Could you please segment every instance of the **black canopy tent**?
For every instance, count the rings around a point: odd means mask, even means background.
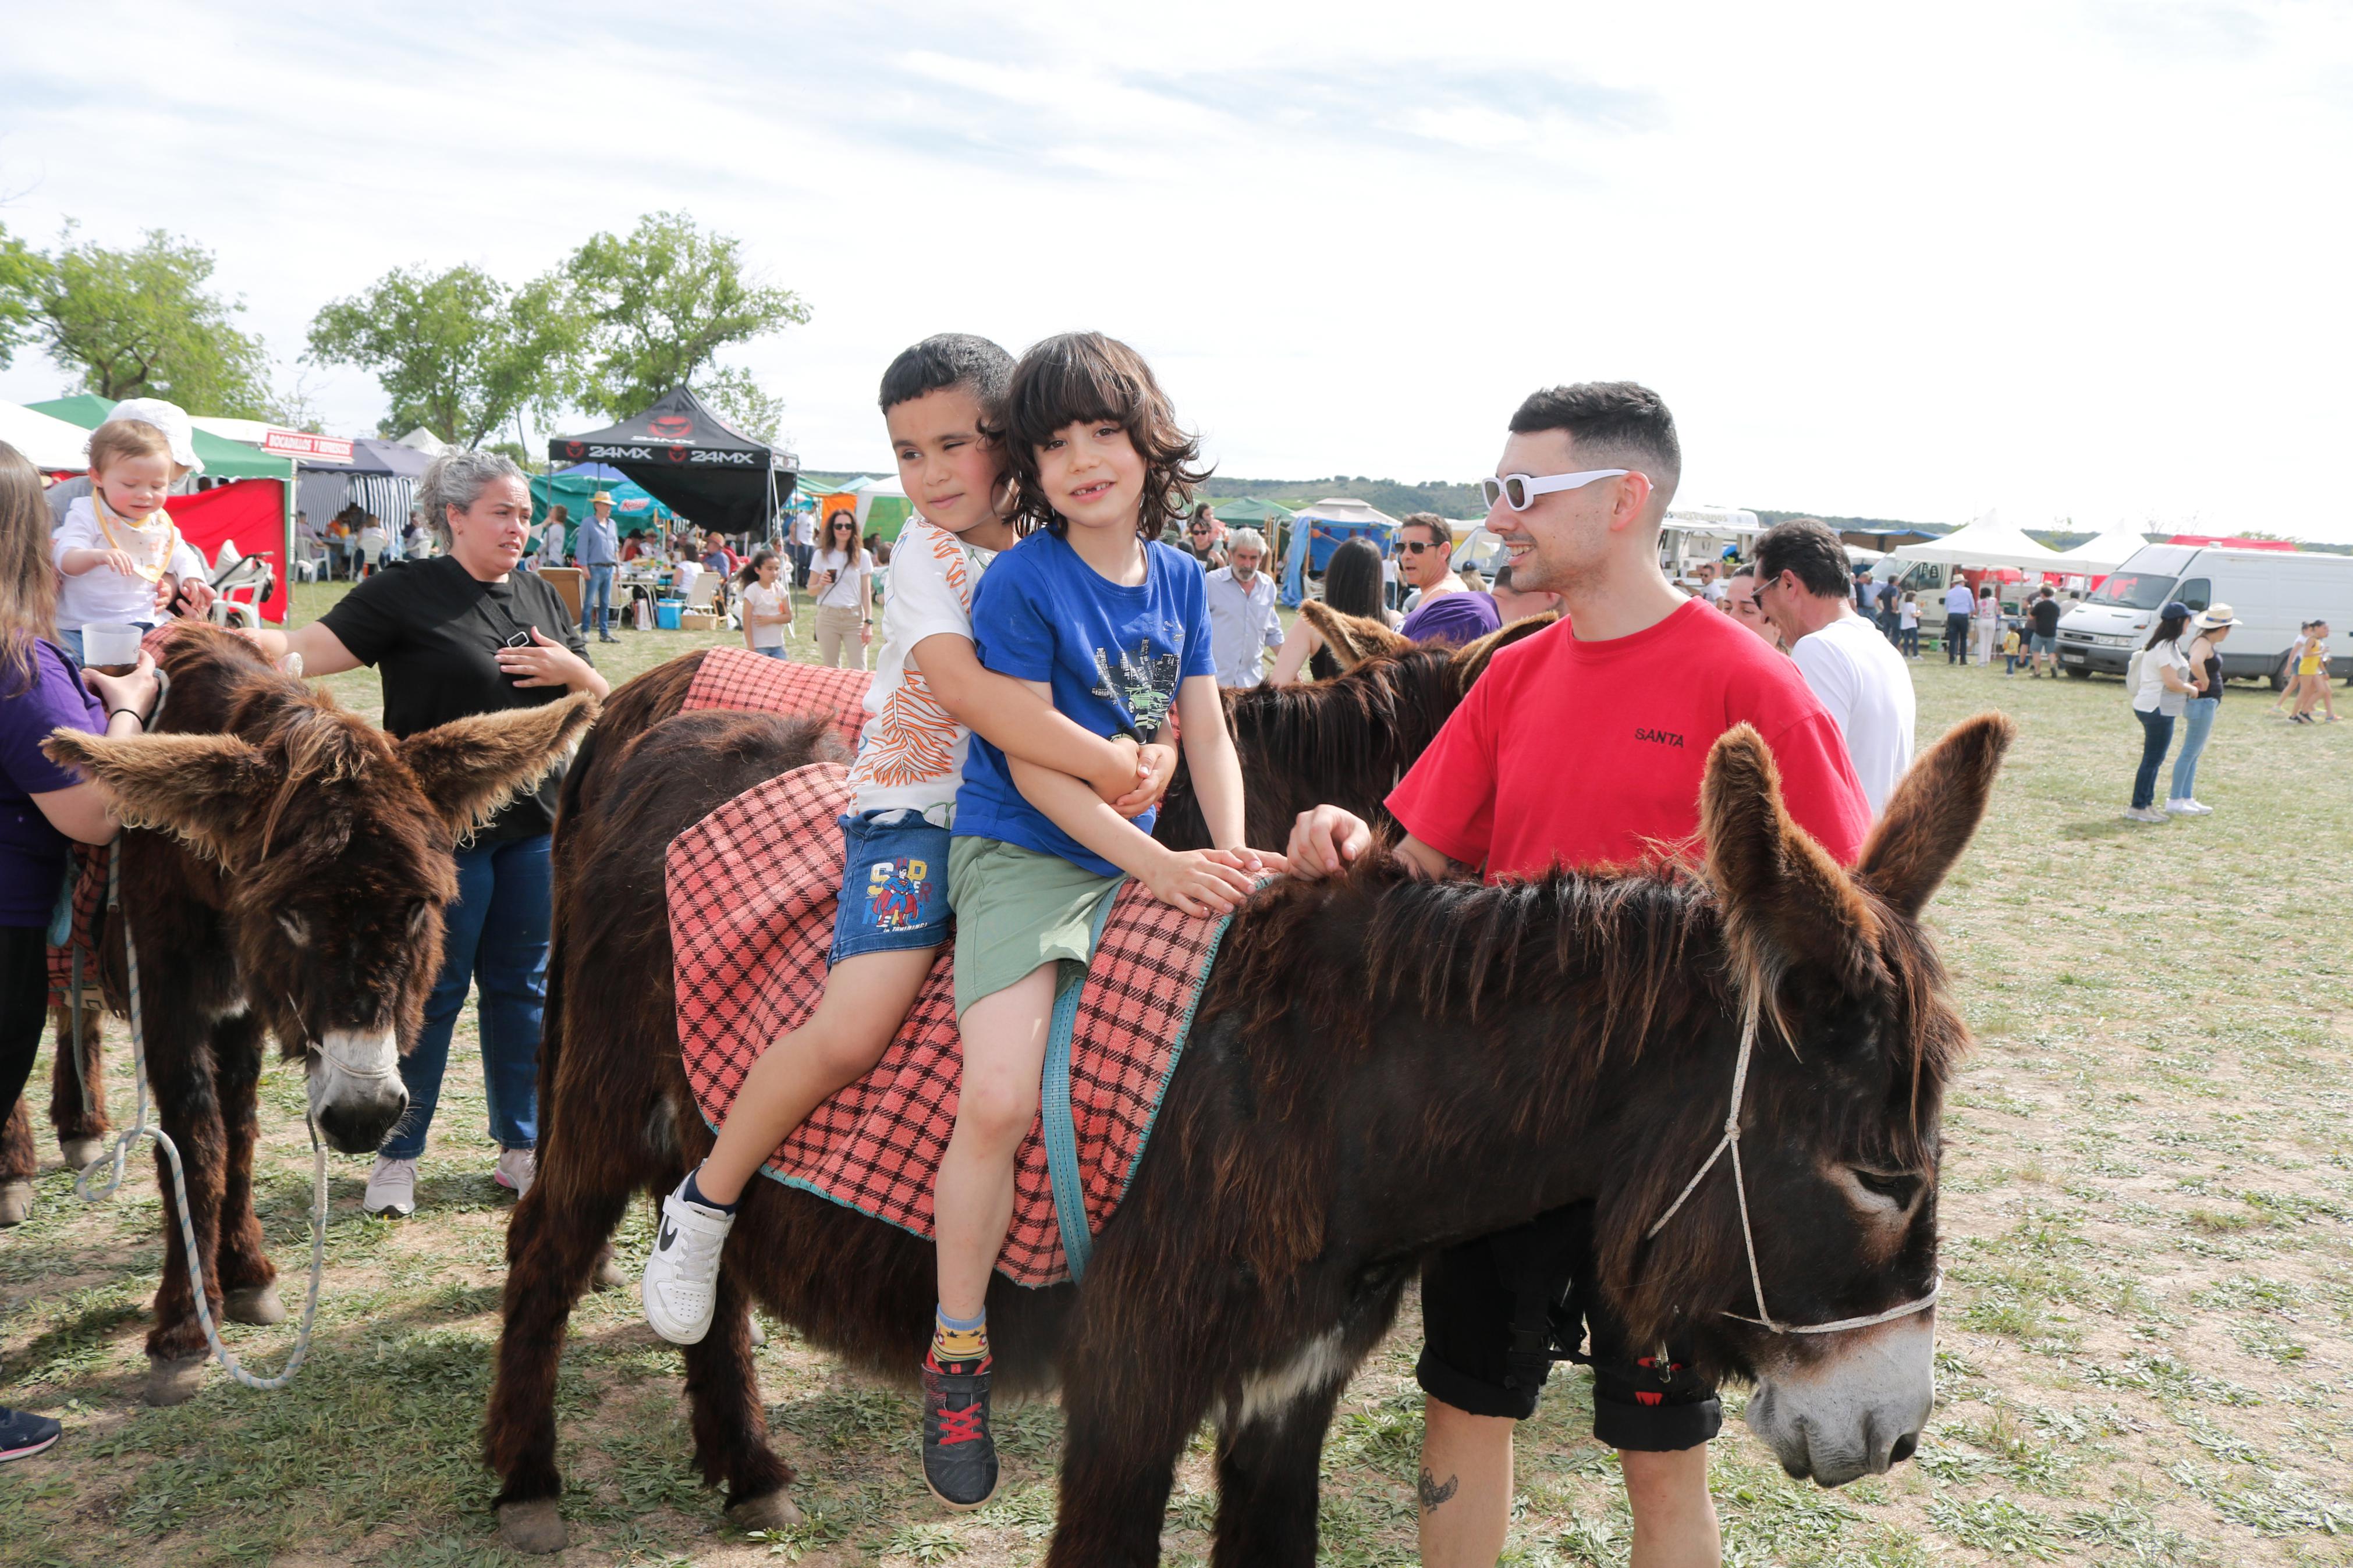
[[[743,435],[716,416],[687,387],[669,392],[641,414],[597,431],[550,439],[549,458],[564,465],[592,461],[610,465],[688,521],[725,534],[767,536],[798,479],[797,458]]]

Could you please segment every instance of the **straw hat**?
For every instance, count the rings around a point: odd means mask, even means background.
[[[2191,625],[2200,630],[2210,630],[2242,624],[2234,616],[2231,605],[2219,603],[2195,616]]]
[[[613,496],[609,491],[601,489],[593,493],[590,499],[591,505],[599,504],[613,505]]]

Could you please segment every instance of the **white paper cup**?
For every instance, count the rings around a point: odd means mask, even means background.
[[[90,624],[81,628],[85,667],[111,672],[127,671],[136,666],[141,651],[142,629],[133,626],[119,624]]]

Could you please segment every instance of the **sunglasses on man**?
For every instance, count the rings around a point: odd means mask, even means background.
[[[1519,473],[1484,478],[1478,482],[1484,502],[1491,510],[1501,498],[1514,511],[1525,511],[1542,495],[1581,488],[1600,479],[1626,475],[1633,471],[1620,468],[1580,471],[1546,476],[1534,476]]]
[[[1418,555],[1425,552],[1445,548],[1440,542],[1429,541],[1398,541],[1398,547],[1401,552],[1408,552]]]

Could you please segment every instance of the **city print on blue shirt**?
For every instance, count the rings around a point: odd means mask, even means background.
[[[1150,741],[1168,720],[1181,679],[1215,673],[1202,574],[1191,558],[1167,545],[1146,543],[1147,581],[1128,588],[1098,574],[1060,536],[1041,531],[998,555],[982,578],[973,605],[972,622],[976,655],[986,668],[1015,679],[1050,684],[1053,707],[1086,730],[1108,737],[1129,731]],[[1100,876],[1117,877],[1121,871],[1071,839],[1019,794],[1003,752],[975,733],[956,803],[955,835],[988,837],[1057,856]],[[1157,807],[1133,819],[1138,830],[1150,833]]]

